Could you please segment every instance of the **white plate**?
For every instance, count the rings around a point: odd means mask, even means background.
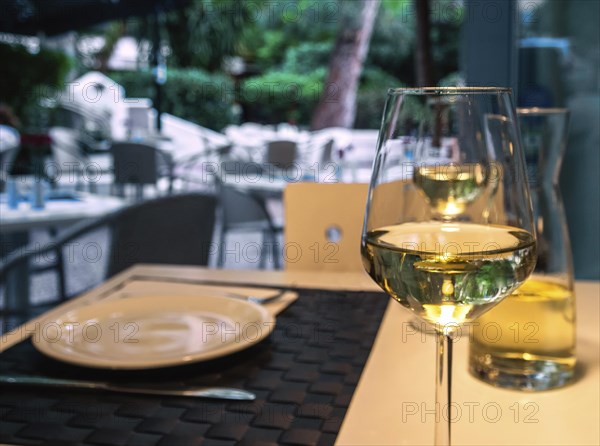
[[[275,319],[266,309],[256,304],[242,300],[206,295],[189,296],[139,296],[116,300],[102,301],[73,310],[54,320],[45,321],[38,326],[32,340],[35,347],[42,353],[55,359],[82,366],[116,369],[140,369],[180,365],[222,357],[249,347],[259,342],[271,333],[275,325]]]

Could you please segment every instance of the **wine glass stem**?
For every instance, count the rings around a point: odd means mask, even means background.
[[[437,339],[436,354],[437,358],[436,369],[436,411],[435,446],[451,446],[451,423],[453,415],[452,410],[451,388],[452,380],[452,350],[453,344],[452,335],[439,331],[437,334]]]

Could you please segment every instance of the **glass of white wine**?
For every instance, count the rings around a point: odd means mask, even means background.
[[[434,327],[437,335],[436,384],[436,410],[441,411],[436,418],[435,445],[449,445],[451,438],[451,413],[452,339],[457,330],[497,304],[523,283],[533,270],[536,259],[536,245],[531,203],[524,162],[510,89],[483,87],[445,88],[389,89],[382,120],[364,222],[361,251],[365,270],[387,293],[421,320]],[[415,145],[413,161],[407,162],[393,153],[399,145],[395,142],[411,138]]]

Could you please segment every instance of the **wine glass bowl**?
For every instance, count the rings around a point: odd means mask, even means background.
[[[432,324],[459,324],[470,322],[509,294],[525,280],[534,268],[536,256],[533,219],[523,159],[509,89],[481,88],[431,88],[390,90],[380,132],[363,231],[362,250],[363,262],[368,273],[384,290],[419,317]],[[409,140],[413,148],[413,160],[407,163],[393,153],[398,147],[397,140]]]
[[[510,90],[490,87],[389,89],[381,126],[364,221],[361,249],[365,269],[374,281],[393,298],[419,318],[433,326],[438,334],[437,398],[449,404],[449,392],[442,392],[441,387],[448,386],[452,343],[451,334],[456,328],[475,319],[501,301],[526,280],[534,268],[536,257],[535,231],[524,161]],[[450,444],[450,426],[437,422],[436,444]],[[409,161],[394,153],[399,147],[398,141],[408,142],[413,158]]]
[[[505,226],[464,223],[429,221],[387,226],[368,232],[363,243],[363,257],[369,274],[388,294],[425,321],[442,330],[454,329],[466,322],[470,322],[508,295],[530,275],[535,263],[535,245],[533,237],[529,232]]]

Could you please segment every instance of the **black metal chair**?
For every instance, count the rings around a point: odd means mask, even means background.
[[[274,166],[279,169],[286,170],[292,168],[297,159],[298,146],[295,141],[279,140],[277,141],[272,141],[267,143],[265,162]]]
[[[54,165],[46,165],[51,171],[56,170],[52,179],[53,187],[72,186],[64,181],[72,182],[71,172],[75,174],[74,189],[82,189],[85,183],[86,170],[89,169],[92,174],[101,176],[112,173],[112,166],[110,160],[105,157],[96,157],[92,160],[83,150],[84,141],[81,139],[86,136],[80,130],[73,128],[56,126],[49,129],[48,133],[51,139],[51,148]],[[87,181],[89,192],[97,192],[97,186],[95,181]]]
[[[111,151],[113,157],[114,173],[114,184],[117,195],[124,196],[125,186],[129,184],[134,185],[136,189],[136,200],[143,200],[144,186],[149,185],[155,186],[160,177],[167,177],[169,181],[168,192],[172,193],[173,171],[173,163],[170,156],[154,146],[142,143],[122,142],[112,144]]]
[[[231,232],[262,232],[262,247],[260,253],[260,267],[264,268],[266,264],[265,250],[270,247],[275,268],[280,269],[279,253],[277,247],[277,235],[282,233],[283,227],[275,225],[266,207],[265,201],[262,197],[232,186],[218,182],[222,226],[220,234],[217,266],[223,267],[225,263],[226,241],[227,234]]]
[[[30,246],[7,256],[0,264],[0,283],[4,283],[5,293],[5,302],[18,302],[18,289],[14,286],[20,268],[29,268],[35,257],[51,257],[53,261],[46,269],[56,270],[58,278],[58,296],[61,301],[69,298],[66,290],[68,262],[85,261],[85,254],[79,259],[73,259],[73,249],[77,240],[103,228],[108,228],[110,233],[110,241],[103,251],[107,256],[106,279],[137,263],[189,265],[207,265],[211,249],[217,201],[216,196],[200,194],[182,194],[145,201],[92,221],[87,221],[68,229],[61,235],[40,249],[39,246]]]
[[[189,158],[178,164],[174,171],[173,177],[183,182],[185,190],[191,185],[200,186],[208,190],[214,190],[215,188],[217,179],[215,175],[219,174],[220,167],[223,163],[227,163],[231,154],[233,146],[230,144],[220,146],[210,147],[204,151]]]

